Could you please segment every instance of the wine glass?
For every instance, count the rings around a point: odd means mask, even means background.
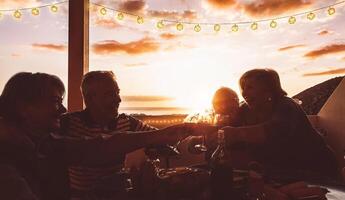
[[[221,128],[225,126],[229,125],[230,117],[229,115],[219,114],[215,114],[213,122],[213,124]]]
[[[207,111],[203,112],[205,113],[198,113],[189,115],[185,118],[184,123],[188,123],[205,124],[212,124],[212,118],[210,117],[210,113]],[[207,135],[203,134],[201,144],[198,144],[194,145],[194,147],[197,151],[201,152],[205,152],[207,151],[206,140],[206,136]]]

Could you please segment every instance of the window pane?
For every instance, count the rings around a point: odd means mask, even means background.
[[[1,12],[3,17],[0,20],[0,28],[1,32],[0,41],[0,65],[1,69],[0,80],[0,91],[2,91],[4,86],[8,79],[16,73],[24,71],[33,72],[43,72],[57,75],[64,81],[67,90],[68,54],[68,2],[61,4],[56,4],[57,12],[52,12],[50,6],[44,7],[34,11],[37,15],[33,15],[31,10],[20,10],[20,18],[13,17],[14,11]],[[40,1],[30,0],[25,1],[0,1],[0,10],[18,8],[34,7],[53,3],[51,0]]]
[[[256,29],[251,27],[252,23],[244,24],[235,24],[220,25],[218,33],[213,25],[182,23],[186,22],[207,22],[214,23],[242,21],[253,21],[259,18],[264,19],[280,16],[285,12],[301,12],[331,4],[334,1],[318,1],[309,6],[302,2],[290,7],[282,1],[280,6],[270,8],[268,4],[265,12],[259,9],[250,9],[250,4],[246,4],[242,1],[227,1],[229,5],[212,3],[217,1],[201,1],[197,0],[181,1],[159,1],[155,0],[141,1],[95,1],[112,9],[101,10],[102,6],[93,6],[90,25],[90,70],[112,70],[116,73],[124,100],[121,107],[122,111],[151,114],[164,113],[186,113],[210,107],[211,99],[216,89],[222,86],[231,87],[240,94],[238,83],[240,76],[249,69],[268,67],[277,70],[281,77],[283,87],[291,97],[305,89],[335,76],[344,74],[344,50],[344,38],[340,37],[345,33],[345,17],[344,6],[337,7],[337,15],[328,16],[326,9],[316,13],[317,18],[312,21],[305,16],[298,16],[295,24],[290,25],[287,18],[276,20],[276,28],[270,27],[270,22],[257,22]],[[172,23],[165,21],[162,29],[157,29],[157,22],[163,19],[177,21]],[[177,30],[181,25],[176,26],[180,20],[184,30]],[[139,23],[138,16],[143,17],[144,24]],[[123,14],[123,19],[118,21],[118,16]],[[128,12],[137,16],[130,16],[124,12]],[[328,47],[335,48],[331,52]]]

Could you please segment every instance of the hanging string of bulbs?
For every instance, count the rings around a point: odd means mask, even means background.
[[[202,26],[213,26],[213,30],[216,32],[220,31],[222,26],[231,26],[230,30],[233,32],[238,32],[240,28],[240,25],[250,25],[250,28],[255,31],[259,28],[259,23],[268,22],[271,28],[276,28],[278,25],[278,21],[286,19],[289,24],[296,24],[298,16],[305,16],[310,21],[316,18],[316,14],[315,13],[323,10],[327,10],[327,14],[330,16],[335,14],[336,10],[335,7],[345,3],[345,0],[325,6],[312,10],[305,12],[298,13],[290,15],[283,16],[275,18],[268,18],[260,20],[252,21],[223,22],[217,23],[197,22],[178,20],[162,19],[158,19],[155,25],[157,29],[164,29],[167,24],[175,24],[176,30],[183,31],[186,25],[192,25],[195,32],[199,32],[202,30]],[[13,9],[0,9],[0,20],[3,16],[3,12],[4,13],[10,12],[15,19],[20,19],[22,16],[24,11],[30,11],[33,16],[40,16],[40,9],[48,7],[52,13],[57,13],[59,9],[58,5],[63,4],[69,2],[67,1],[56,2],[58,3],[47,4],[36,7],[32,7]],[[103,16],[107,15],[109,9],[111,11],[115,14],[115,18],[120,21],[124,20],[126,16],[130,16],[136,18],[136,22],[139,24],[144,24],[144,17],[136,14],[116,9],[100,4],[91,2],[90,4],[99,7],[99,13]]]
[[[63,1],[59,2],[51,4],[47,4],[35,7],[29,7],[14,9],[0,9],[0,19],[5,15],[2,13],[12,13],[13,18],[16,19],[21,19],[23,14],[23,12],[28,11],[34,16],[38,16],[40,15],[40,11],[42,8],[46,8],[48,7],[52,13],[57,13],[59,9],[59,5],[65,3],[69,2],[67,1]]]
[[[194,26],[193,30],[196,32],[200,32],[202,30],[202,26],[213,26],[213,30],[216,32],[220,31],[222,26],[231,26],[231,32],[238,32],[240,28],[239,25],[245,25],[250,24],[250,28],[253,30],[257,30],[259,27],[259,23],[265,22],[269,22],[269,26],[272,28],[276,28],[278,25],[278,20],[287,19],[288,24],[295,24],[297,21],[297,17],[300,16],[306,15],[307,19],[311,21],[316,18],[316,12],[327,9],[327,13],[329,16],[334,15],[336,11],[335,7],[345,3],[345,1],[341,1],[325,6],[316,9],[290,15],[283,16],[275,18],[268,18],[260,20],[252,21],[225,22],[217,23],[199,22],[183,21],[179,20],[161,19],[157,20],[155,25],[157,29],[162,29],[168,24],[175,24],[177,31],[183,31],[186,25],[192,25]],[[132,17],[136,17],[137,24],[144,24],[144,18],[139,15],[119,10],[102,5],[103,4],[91,3],[94,5],[99,7],[99,13],[104,16],[107,15],[108,10],[115,12],[115,18],[120,21],[125,19],[125,14]]]

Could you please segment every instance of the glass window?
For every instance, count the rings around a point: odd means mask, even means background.
[[[0,24],[0,66],[1,70],[0,77],[0,91],[2,91],[4,86],[8,79],[16,73],[24,71],[35,72],[43,72],[57,75],[62,79],[67,89],[68,57],[68,3],[55,4],[52,8],[52,1],[48,0],[40,1],[29,0],[27,1],[0,1],[0,10],[13,10],[11,11],[1,11]],[[13,8],[34,8],[46,5],[50,5],[37,9],[30,9],[14,11]]]

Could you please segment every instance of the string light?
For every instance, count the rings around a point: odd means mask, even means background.
[[[200,32],[201,30],[201,26],[198,24],[194,26],[194,31],[196,32]]]
[[[312,12],[310,12],[307,16],[307,17],[309,20],[313,20],[314,19],[316,15]]]
[[[335,12],[335,8],[331,7],[329,9],[328,7],[328,11],[327,9],[329,15],[333,15]]]
[[[218,24],[215,24],[214,26],[214,30],[215,32],[219,32],[221,28],[222,27]]]
[[[270,23],[270,27],[272,28],[276,28],[277,26],[277,22],[274,20],[273,19]]]
[[[260,23],[271,21],[269,25],[272,28],[276,28],[278,25],[277,21],[283,19],[288,19],[289,24],[296,24],[296,17],[299,16],[306,15],[307,19],[311,21],[315,19],[317,12],[322,10],[326,10],[329,16],[334,15],[336,11],[335,7],[341,4],[345,4],[345,0],[334,3],[305,12],[296,13],[292,15],[288,16],[284,16],[277,18],[268,18],[257,21],[248,21],[226,22],[216,23],[200,22],[178,21],[166,19],[160,19],[156,24],[156,28],[161,29],[165,27],[165,25],[163,22],[172,24],[176,23],[176,29],[181,32],[184,28],[184,24],[193,25],[194,32],[199,32],[202,30],[201,26],[208,26],[212,25],[215,32],[219,32],[221,30],[221,26],[223,25],[227,26],[232,24],[231,29],[232,32],[239,32],[239,25],[243,25],[248,24],[252,30],[257,30]],[[4,12],[12,12],[13,17],[16,19],[22,18],[22,12],[25,10],[31,10],[31,14],[34,16],[40,15],[40,9],[44,7],[49,8],[51,12],[56,13],[59,9],[58,5],[64,3],[68,2],[68,0],[60,0],[62,1],[35,7],[20,8],[14,9],[0,9],[0,19],[4,18]],[[106,15],[108,10],[111,10],[118,15],[115,17],[119,20],[123,20],[125,16],[123,15],[125,14],[130,16],[137,17],[137,24],[144,24],[144,18],[133,13],[125,12],[115,9],[107,7],[103,5],[90,2],[94,5],[100,7],[99,11],[101,15]]]
[[[103,16],[107,14],[107,9],[104,7],[102,7],[99,11],[102,16],[103,14]]]
[[[19,19],[21,18],[22,14],[19,10],[15,10],[13,14],[14,18]]]
[[[164,24],[162,20],[160,21],[158,21],[156,25],[157,28],[160,29],[164,28]]]
[[[182,23],[178,23],[176,26],[176,28],[178,31],[182,31],[183,29],[184,28]]]
[[[236,32],[239,31],[239,25],[243,25],[248,24],[252,30],[257,30],[259,27],[259,23],[270,21],[270,27],[275,29],[278,25],[278,20],[284,19],[288,19],[289,24],[296,24],[296,17],[307,14],[307,18],[311,20],[317,16],[312,12],[317,12],[321,10],[327,10],[329,15],[334,15],[335,11],[334,7],[341,4],[345,4],[345,0],[343,0],[329,5],[305,12],[296,13],[292,15],[288,16],[284,16],[277,18],[268,18],[257,21],[238,21],[235,23],[230,21],[219,23],[197,22],[183,21],[179,21],[161,18],[163,19],[159,19],[167,23],[176,24],[176,29],[181,32],[184,28],[184,24],[193,25],[194,32],[200,32],[203,25],[207,26],[212,25],[215,32],[220,31],[222,25],[228,26],[226,25],[232,24],[231,29],[232,32]],[[163,28],[166,25],[161,22],[156,22],[156,27],[159,29]],[[137,15],[134,13],[123,12],[127,15],[136,17]],[[106,8],[114,11],[115,12],[121,12],[123,11],[107,7]],[[91,3],[101,7],[105,7],[105,6],[95,3]]]
[[[39,9],[40,8],[33,8],[31,11],[32,15],[37,16],[38,16],[40,12]]]
[[[121,12],[120,11],[117,15],[117,19],[119,20],[123,20],[124,18],[124,14]]]
[[[55,5],[52,5],[50,9],[52,11],[50,12],[56,13],[58,10],[58,6],[54,4]]]
[[[237,32],[239,29],[238,25],[236,24],[234,24],[231,28],[232,32]]]
[[[137,23],[139,24],[143,24],[144,22],[144,21],[143,17],[139,16],[137,18]]]
[[[257,30],[258,28],[258,24],[255,22],[251,24],[251,29],[253,30]]]
[[[69,2],[67,1],[69,0],[66,0],[62,1],[50,4],[47,4],[39,6],[32,7],[28,7],[13,9],[0,9],[0,17],[4,16],[3,15],[3,13],[10,12],[8,13],[12,13],[12,15],[15,19],[19,19],[22,18],[23,14],[23,12],[27,10],[30,11],[33,16],[37,16],[40,15],[40,9],[43,8],[47,7],[50,11],[54,13],[58,11],[58,5],[61,4]]]
[[[296,22],[296,17],[292,16],[291,16],[288,21],[289,24],[295,24]]]

